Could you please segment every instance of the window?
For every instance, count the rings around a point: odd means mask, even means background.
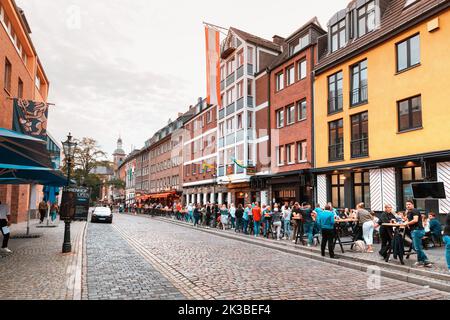
[[[420,0],[406,0],[405,7],[405,8],[419,1]]]
[[[220,73],[221,77],[220,77],[222,81],[225,80],[225,66],[222,66],[220,69]]]
[[[234,88],[233,88],[227,91],[227,105],[231,105],[234,101]]]
[[[370,1],[372,2],[369,2],[358,10],[358,37],[360,37],[371,31],[375,29],[376,22],[375,19],[375,6],[374,1]]]
[[[364,60],[355,65],[351,67],[351,89],[350,96],[351,106],[355,106],[364,103],[368,102],[368,93],[367,64],[367,60]]]
[[[241,113],[237,115],[237,130],[241,130],[243,127],[242,119],[243,115],[243,113]]]
[[[287,86],[292,85],[294,83],[295,79],[295,67],[293,66],[291,66],[287,68],[286,72],[286,76]]]
[[[346,42],[346,34],[345,23],[345,19],[342,20],[331,27],[331,52],[333,52],[345,46]]]
[[[233,73],[234,71],[234,66],[235,60],[234,58],[230,60],[227,63],[227,75],[229,75]]]
[[[207,123],[210,123],[212,120],[212,111],[208,111],[206,115]]]
[[[4,87],[10,94],[11,88],[11,84],[12,70],[12,66],[8,59],[6,57],[5,59],[5,63],[4,80]]]
[[[408,168],[403,168],[401,171],[402,191],[403,203],[410,200],[414,200],[413,192],[411,183],[418,183],[424,181],[422,169],[421,167],[410,167]],[[425,200],[415,200],[414,202],[417,209],[425,210]]]
[[[306,35],[298,39],[298,43],[297,44],[295,43],[291,44],[289,48],[291,56],[298,52],[310,44],[310,38],[309,34],[306,34]]]
[[[277,165],[279,166],[283,166],[285,161],[284,160],[284,146],[281,146],[277,147]]]
[[[249,96],[253,96],[253,80],[249,79],[247,79],[247,95]]]
[[[244,52],[242,51],[241,50],[238,54],[238,68],[242,66],[244,63]]]
[[[343,75],[342,71],[332,75],[328,79],[328,110],[329,114],[337,112],[343,110]]]
[[[295,145],[293,144],[291,144],[286,146],[286,156],[288,164],[294,164],[295,162],[294,155],[295,157]]]
[[[249,64],[253,64],[253,48],[251,47],[247,47],[247,51],[248,61]]]
[[[197,165],[195,164],[193,164],[191,165],[192,169],[192,175],[196,175],[197,167]]]
[[[363,112],[365,113],[358,114],[351,117],[351,125],[352,123],[351,134],[352,139],[351,142],[351,150],[352,158],[366,157],[369,156],[369,151],[368,146],[369,148],[368,135],[368,112]]]
[[[293,124],[295,121],[295,107],[296,106],[292,105],[288,107],[287,108],[287,125]]]
[[[284,111],[285,110],[281,109],[277,111],[276,114],[277,128],[281,128],[284,127]]]
[[[355,172],[353,175],[353,180],[354,190],[353,188],[354,196],[355,206],[360,203],[364,203],[366,207],[366,208],[370,208],[371,205],[370,200],[370,173],[368,172]]]
[[[223,123],[219,123],[219,137],[223,137],[224,135],[224,123],[222,122]]]
[[[283,90],[284,88],[284,74],[282,73],[280,73],[276,75],[276,87],[277,91]]]
[[[185,170],[185,176],[188,177],[190,176],[190,165],[186,165]]]
[[[420,36],[419,34],[401,42],[396,45],[397,55],[397,72],[400,72],[409,68],[416,66],[420,64]]]
[[[345,206],[345,189],[344,185],[346,179],[344,175],[340,174],[335,174],[337,175],[331,175],[331,201],[333,205],[333,207],[338,208],[344,208]]]
[[[304,100],[297,102],[297,107],[298,121],[301,121],[306,119],[307,117],[307,103],[305,98]]]
[[[18,82],[18,98],[22,99],[23,97],[23,82],[19,77]]]
[[[243,81],[242,81],[238,83],[237,86],[237,98],[238,100],[243,97],[244,93],[243,95]]]
[[[329,123],[329,161],[333,161],[344,160],[343,129],[343,119],[338,120]]]
[[[307,72],[307,63],[306,59],[301,61],[297,63],[298,67],[298,80],[301,80],[306,78]]]
[[[233,133],[233,129],[234,125],[233,126],[234,119],[232,118],[233,119],[228,119],[226,122],[227,135]]]
[[[399,132],[420,128],[422,127],[422,115],[421,96],[418,96],[411,98],[398,102]]]
[[[297,158],[298,162],[302,163],[307,161],[307,141],[297,142]]]
[[[253,128],[253,112],[249,111],[248,112],[248,127],[249,129]]]

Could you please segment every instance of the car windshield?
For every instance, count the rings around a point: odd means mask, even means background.
[[[98,207],[100,208],[97,208],[93,211],[96,213],[111,213],[110,209],[108,208]]]

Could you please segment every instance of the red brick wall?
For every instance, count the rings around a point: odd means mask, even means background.
[[[281,173],[298,170],[311,168],[312,152],[311,138],[312,132],[312,102],[311,92],[312,88],[311,69],[313,65],[312,60],[315,54],[311,54],[311,49],[307,48],[303,52],[282,64],[271,73],[271,109],[270,107],[272,135],[271,146],[272,170],[274,173],[281,172]],[[308,145],[307,152],[307,163],[288,165],[281,167],[277,167],[277,157],[276,148],[281,145],[285,145],[302,141],[306,140]],[[298,121],[297,107],[295,114],[295,122],[291,125],[287,125],[287,121],[286,108],[284,113],[285,125],[283,129],[277,129],[276,118],[276,113],[280,108],[284,108],[306,98],[307,104],[307,118],[303,121]],[[293,64],[295,64],[295,72],[296,82],[280,91],[276,93],[276,74],[277,74]],[[305,79],[298,81],[297,78],[298,72],[296,63],[306,58],[307,62],[307,75]],[[295,158],[297,163],[297,152],[295,152]],[[286,81],[286,72],[284,80]]]

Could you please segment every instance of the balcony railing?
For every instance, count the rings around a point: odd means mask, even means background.
[[[355,140],[351,141],[351,152],[352,158],[356,158],[367,157],[369,156],[369,143],[368,138],[362,138],[364,139]]]
[[[254,133],[252,129],[249,129],[248,132],[247,137],[248,135],[248,140],[253,140],[254,138]]]
[[[223,119],[225,115],[225,108],[223,108],[219,110],[219,120]]]
[[[236,72],[236,79],[240,79],[244,74],[244,65],[243,65],[239,67]]]
[[[339,95],[334,97],[333,97],[328,100],[328,111],[330,114],[333,113],[340,111],[343,109],[343,95]]]
[[[226,80],[226,87],[227,87],[234,83],[235,79],[235,74],[234,72],[228,76]]]
[[[252,76],[254,76],[254,69],[252,64],[247,64],[247,75]]]
[[[350,96],[351,106],[355,106],[360,104],[365,103],[368,101],[368,86],[363,86],[361,87],[356,89],[350,92]]]
[[[218,176],[221,177],[225,176],[225,168],[222,166],[221,165],[218,169]]]
[[[235,143],[235,134],[233,133],[228,135],[227,134],[226,141],[226,146],[227,146],[231,145]]]
[[[236,107],[237,110],[241,110],[244,106],[244,97],[241,97],[241,98],[237,100]]]
[[[254,101],[253,96],[248,96],[247,99],[247,107],[252,108],[254,107]]]
[[[239,166],[237,166],[236,170],[236,174],[243,174],[245,170],[245,169]]]
[[[236,143],[238,143],[244,140],[245,134],[244,136],[245,132],[244,129],[240,129],[242,130],[237,131],[236,136]]]
[[[236,49],[239,45],[238,40],[236,37],[232,36],[231,37],[227,37],[221,44],[221,58],[224,59],[228,58]]]
[[[234,101],[233,103],[226,107],[226,116],[228,116],[234,113],[235,111],[235,105],[236,105]]]
[[[225,80],[222,80],[220,84],[220,90],[223,91],[224,91],[225,87]]]
[[[222,138],[219,138],[219,148],[223,148],[225,145],[225,140],[222,136]]]
[[[342,144],[335,144],[337,145],[333,145],[329,146],[329,161],[335,161],[344,160],[344,145]]]

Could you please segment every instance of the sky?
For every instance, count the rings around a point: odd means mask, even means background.
[[[16,0],[17,4],[24,10],[32,31],[32,39],[50,82],[49,102],[57,104],[49,110],[48,130],[58,141],[63,141],[69,132],[76,138],[89,137],[96,139],[103,150],[110,155],[114,152],[119,135],[123,138],[125,152],[129,153],[134,148],[139,148],[171,119],[175,120],[179,112],[184,112],[201,97],[206,96],[206,71],[204,21],[227,28],[232,26],[270,40],[273,35],[288,36],[313,17],[317,16],[324,29],[334,13],[344,8],[350,0],[281,0],[277,1],[257,0],[230,0],[226,1],[198,0],[191,1],[173,0],[156,1],[146,0]]]

